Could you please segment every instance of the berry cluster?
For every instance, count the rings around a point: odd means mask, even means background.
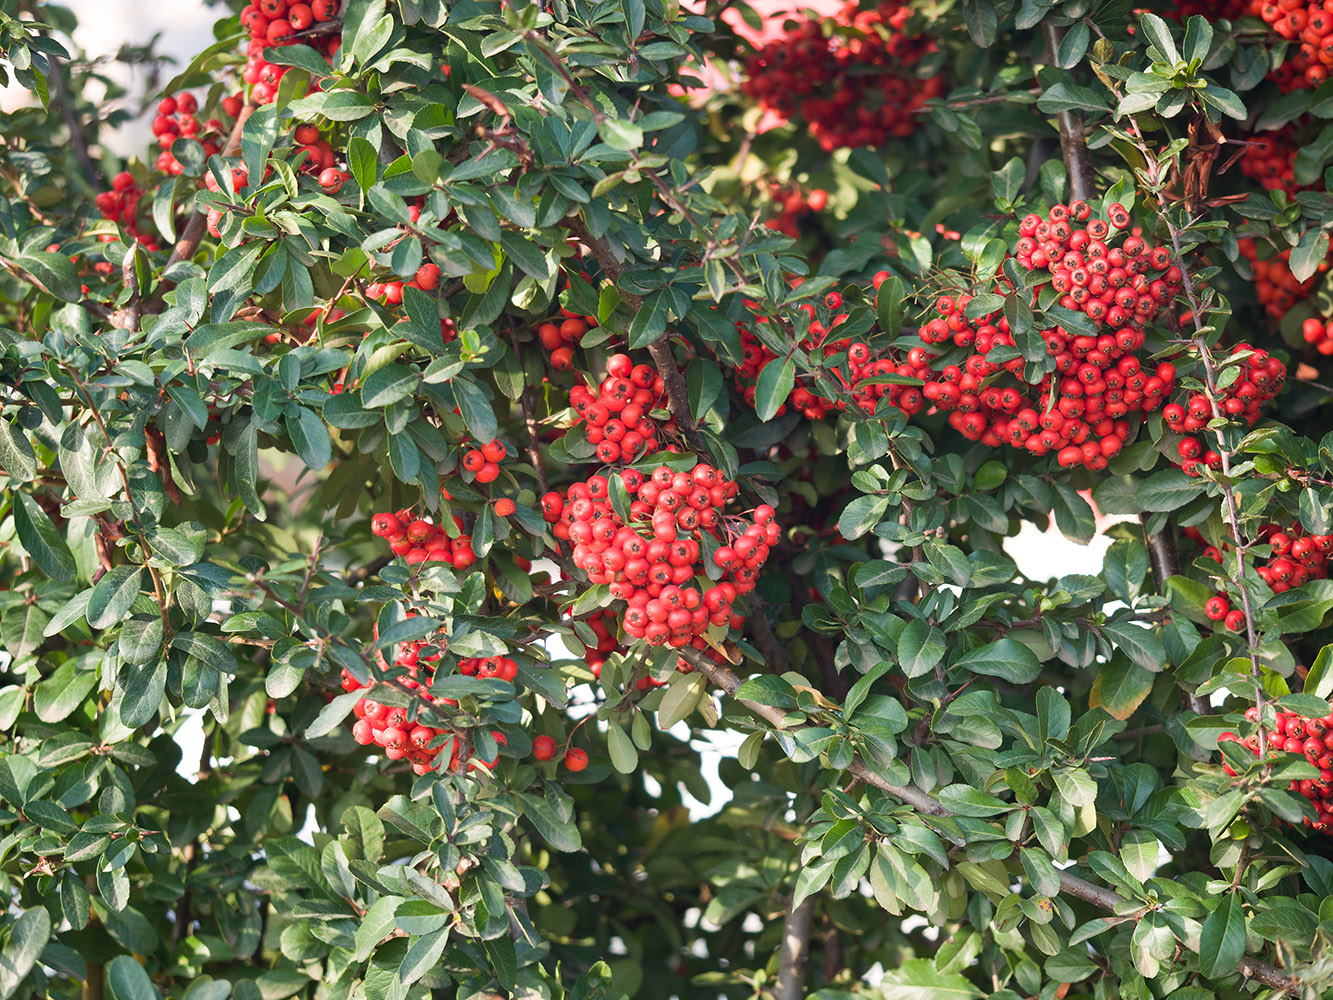
[[[937,77],[918,78],[910,71],[938,47],[930,37],[905,31],[912,10],[900,0],[883,0],[876,9],[864,11],[852,0],[829,21],[833,30],[825,32],[826,21],[810,16],[783,37],[768,43],[748,60],[743,91],[767,109],[789,119],[799,111],[814,138],[828,152],[841,147],[880,146],[892,138],[906,138],[917,130],[916,116],[927,101],[944,93],[944,81]]]
[[[771,363],[777,360],[777,356],[763,344],[747,324],[738,321],[736,328],[740,336],[742,349],[742,364],[734,369],[734,381],[749,406],[755,406],[756,382],[761,372]],[[798,382],[790,392],[787,400],[777,409],[777,415],[785,414],[788,404],[800,411],[808,420],[821,420],[836,405]],[[807,334],[800,344],[803,349],[812,352],[823,349],[826,356],[835,354],[849,346],[848,340],[828,341],[829,328],[816,318],[816,307],[808,302],[799,307],[811,317]],[[833,308],[841,308],[841,297],[835,292],[826,296],[826,304]],[[829,327],[836,327],[846,320],[846,314],[837,314],[830,321]],[[757,317],[756,323],[768,323],[767,317]]]
[[[745,617],[733,611],[733,602],[753,589],[760,569],[780,536],[773,509],[765,504],[754,509],[750,520],[722,513],[727,501],[737,495],[738,485],[709,464],[699,463],[689,473],[660,466],[648,476],[629,468],[617,474],[629,500],[623,519],[611,497],[612,482],[600,474],[570,486],[564,495],[552,492],[542,498],[543,513],[557,538],[573,543],[573,562],[593,584],[608,584],[612,595],[628,604],[620,624],[625,634],[657,645],[686,646],[712,626],[740,627]],[[695,578],[707,574],[702,559],[707,546],[720,581],[701,590]]]
[[[316,177],[318,183],[328,194],[337,194],[346,180],[350,178],[350,174],[337,168],[335,152],[331,144],[323,138],[317,126],[312,123],[302,123],[295,128],[293,137],[297,145],[297,154],[305,154],[299,169]]]
[[[1258,420],[1260,405],[1277,395],[1285,382],[1286,370],[1282,362],[1265,351],[1246,344],[1238,344],[1232,350],[1232,359],[1240,355],[1241,374],[1235,381],[1220,389],[1219,410],[1229,418],[1242,420],[1251,425]],[[1184,404],[1172,403],[1163,408],[1163,420],[1172,431],[1189,435],[1201,429],[1212,419],[1213,409],[1208,396],[1202,392],[1193,392]],[[1199,461],[1212,468],[1220,468],[1221,458],[1214,452],[1205,450],[1198,438],[1187,436],[1179,443],[1178,450],[1186,475],[1196,475]]]
[[[547,735],[539,735],[533,739],[533,755],[536,760],[544,762],[554,759],[558,752],[559,748],[554,738]],[[563,762],[566,768],[573,772],[583,771],[588,765],[589,761],[588,754],[580,748],[572,747],[565,751]]]
[[[1271,554],[1268,560],[1255,563],[1256,572],[1277,594],[1303,586],[1313,580],[1327,579],[1329,575],[1329,557],[1333,550],[1333,535],[1307,534],[1298,522],[1287,526],[1270,523],[1263,526],[1258,533],[1259,541],[1270,546]],[[1228,629],[1238,631],[1243,623],[1243,613],[1235,609],[1227,592],[1221,590],[1205,603],[1205,613],[1210,620],[1223,622]],[[1220,548],[1209,545],[1197,528],[1188,527],[1181,530],[1184,536],[1193,540],[1203,547],[1202,557],[1222,563],[1223,551],[1230,551],[1232,546],[1226,543]]]
[[[1283,63],[1270,74],[1282,91],[1288,92],[1298,89],[1315,89],[1327,80],[1333,65],[1333,15],[1321,0],[1256,0],[1250,12],[1256,14],[1286,40],[1298,43],[1298,47],[1289,50]]]
[[[513,682],[517,676],[517,664],[512,658],[501,656],[493,656],[477,658],[462,658],[459,662],[459,672],[464,675],[476,677],[480,679],[496,678],[504,681]]]
[[[340,0],[314,0],[289,4],[286,0],[260,0],[247,6],[240,13],[241,24],[250,34],[246,49],[247,61],[242,75],[245,82],[251,86],[251,99],[256,104],[270,104],[276,96],[278,84],[290,67],[269,63],[262,54],[266,48],[302,43],[315,48],[331,61],[340,46],[341,36],[337,32],[314,36],[292,37],[298,32],[304,32],[315,24],[336,19],[340,11]]]
[[[1015,257],[1023,268],[1046,272],[1062,306],[1085,313],[1100,333],[1079,335],[1057,326],[1039,332],[1057,369],[1032,387],[1023,380],[1024,359],[1017,356],[998,364],[986,358],[994,347],[1014,347],[1008,320],[1000,313],[966,317],[972,295],[941,296],[934,305],[938,315],[919,328],[925,347],[912,349],[895,372],[923,379],[920,396],[897,386],[888,395],[909,415],[922,407],[921,399],[950,414],[948,422],[966,437],[996,447],[1003,442],[1037,455],[1055,453],[1061,466],[1100,470],[1126,443],[1135,423],[1165,402],[1175,383],[1175,366],[1165,362],[1147,369],[1135,353],[1143,344],[1145,324],[1173,301],[1182,276],[1166,247],[1148,245],[1140,236],[1127,234],[1131,218],[1121,205],[1110,206],[1109,221],[1093,218],[1086,202],[1053,206],[1046,219],[1031,214],[1022,220]],[[967,359],[934,372],[930,366],[932,345],[947,345],[971,352]]]
[[[674,422],[668,421],[662,426],[648,414],[662,403],[664,388],[663,378],[650,365],[635,365],[627,354],[615,354],[608,361],[607,374],[595,392],[581,383],[575,385],[570,393],[570,405],[586,423],[585,432],[588,442],[596,447],[597,458],[601,463],[632,462],[641,456],[655,454],[662,446],[658,433],[674,430]]]
[[[507,447],[504,442],[497,439],[486,443],[477,448],[469,448],[464,452],[461,462],[463,469],[474,474],[475,481],[484,484],[492,483],[499,475],[499,463],[503,461],[507,454]]]
[[[174,176],[184,172],[184,167],[170,151],[174,142],[181,137],[197,139],[201,142],[206,158],[216,155],[221,147],[223,124],[216,117],[201,124],[196,116],[198,104],[193,94],[185,93],[175,96],[168,95],[161,100],[151,127],[160,148],[155,165],[159,171]]]
[[[819,213],[826,207],[828,199],[827,192],[821,189],[815,189],[806,194],[796,185],[784,187],[776,182],[769,182],[769,204],[778,207],[778,215],[765,221],[765,225],[793,238],[797,238],[799,234],[798,225],[801,219],[812,213]]]
[[[1323,717],[1311,718],[1288,712],[1278,711],[1274,728],[1266,736],[1269,755],[1275,757],[1282,752],[1300,755],[1320,771],[1318,779],[1291,780],[1287,790],[1300,794],[1314,804],[1316,820],[1305,819],[1305,825],[1324,833],[1333,832],[1333,712]],[[1261,750],[1257,733],[1243,738],[1232,732],[1225,732],[1219,736],[1219,742],[1234,742],[1243,745],[1257,756]],[[1258,722],[1258,710],[1252,707],[1245,712],[1247,721]],[[1224,762],[1223,768],[1230,775],[1236,775],[1234,769]]]
[[[1184,22],[1191,16],[1202,16],[1212,21],[1220,19],[1234,20],[1247,15],[1257,16],[1257,8],[1263,0],[1176,0],[1175,8],[1164,12],[1165,16]]]
[[[1302,326],[1302,335],[1305,342],[1313,347],[1317,353],[1327,356],[1333,355],[1333,320],[1321,317],[1306,318]]]
[[[118,224],[140,243],[151,249],[157,249],[156,242],[151,236],[141,231],[138,222],[138,208],[145,191],[128,171],[122,171],[113,178],[110,191],[102,192],[96,196],[95,202],[103,217]],[[109,242],[116,237],[104,233],[100,238],[104,242]]]
[[[457,516],[453,520],[458,534],[451,539],[442,528],[428,520],[414,517],[410,509],[396,512],[382,512],[374,515],[371,524],[372,533],[387,540],[393,554],[403,556],[409,566],[424,562],[445,562],[457,569],[464,569],[476,562],[471,536],[463,532],[463,523]]]
[[[551,366],[558,371],[571,371],[574,367],[573,351],[581,342],[591,325],[596,326],[595,317],[584,317],[562,310],[567,313],[560,323],[548,321],[541,324],[537,331],[539,341],[550,353]]]
[[[1314,278],[1302,282],[1297,281],[1288,264],[1292,249],[1288,248],[1273,256],[1260,260],[1257,243],[1251,239],[1238,240],[1240,250],[1250,263],[1257,296],[1271,317],[1279,320],[1294,306],[1308,297],[1314,286]],[[1327,260],[1320,265],[1320,271],[1326,271],[1330,265]]]
[[[1092,218],[1092,209],[1086,202],[1077,201],[1068,206],[1056,204],[1044,219],[1033,213],[1021,220],[1015,258],[1024,269],[1049,272],[1051,287],[1061,295],[1059,305],[1085,313],[1096,324],[1142,331],[1148,321],[1172,301],[1180,288],[1181,270],[1172,264],[1170,248],[1150,245],[1136,233],[1127,235],[1131,222],[1128,210],[1118,203],[1108,207],[1108,220]],[[1158,272],[1157,278],[1149,278],[1150,272]],[[1120,344],[1122,350],[1134,349]]]
[[[1295,163],[1300,144],[1297,140],[1297,125],[1290,124],[1279,130],[1259,135],[1249,139],[1238,162],[1245,176],[1261,184],[1267,190],[1282,190],[1293,196],[1304,188],[1296,183],[1294,177]]]

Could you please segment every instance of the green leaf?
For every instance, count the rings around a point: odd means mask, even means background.
[[[1100,627],[1104,635],[1110,639],[1115,647],[1124,653],[1136,664],[1143,669],[1154,673],[1159,672],[1167,666],[1167,654],[1161,639],[1153,629],[1144,628],[1130,622],[1108,622]]]
[[[14,265],[29,275],[56,298],[71,303],[80,302],[83,297],[77,272],[69,258],[60,253],[44,251],[33,251],[21,255],[14,260]]]
[[[839,518],[838,530],[846,539],[857,539],[879,524],[890,504],[890,498],[886,496],[868,496],[859,496],[850,503]]]
[[[134,957],[127,955],[119,955],[108,963],[105,974],[111,1000],[154,1000],[158,995],[144,967]]]
[[[1173,468],[1156,473],[1140,483],[1135,493],[1135,498],[1140,509],[1149,512],[1169,512],[1175,510],[1206,492],[1206,484],[1199,479],[1186,476],[1180,469]]]
[[[940,789],[937,793],[940,802],[956,814],[969,817],[984,818],[1012,810],[1015,806],[968,784],[953,784]]]
[[[1136,663],[1124,658],[1117,657],[1101,668],[1093,683],[1089,696],[1089,706],[1095,708],[1100,707],[1116,718],[1122,720],[1128,719],[1150,693],[1156,676]]]
[[[143,568],[139,566],[117,566],[105,574],[94,587],[85,613],[89,626],[94,629],[106,629],[118,623],[128,616],[131,606],[140,593],[143,573]]]
[[[20,483],[30,482],[36,477],[37,461],[32,445],[23,431],[15,422],[0,419],[0,468],[14,481]]]
[[[167,668],[165,658],[159,658],[136,669],[122,669],[117,676],[117,686],[121,688],[120,716],[123,724],[132,729],[136,729],[151,720],[159,708],[166,686]]]
[[[794,386],[795,376],[795,364],[790,356],[779,361],[775,359],[767,363],[758,376],[755,386],[755,411],[761,421],[766,422],[772,419],[786,402]]]
[[[51,936],[51,920],[47,911],[40,905],[20,912],[9,930],[8,941],[0,951],[0,1000],[6,1000],[14,994],[32,969]]]
[[[903,302],[905,290],[902,280],[896,276],[890,276],[880,286],[876,294],[876,312],[881,328],[891,336],[897,336],[901,328],[905,313]]]
[[[646,347],[655,342],[665,333],[670,313],[669,296],[660,290],[645,296],[639,308],[634,314],[628,327],[628,338],[630,348]]]
[[[400,965],[398,972],[398,980],[405,986],[409,986],[437,965],[447,942],[450,928],[446,925],[415,940],[408,949]]]
[[[351,712],[353,708],[362,695],[355,690],[337,696],[325,705],[306,729],[305,738],[312,740],[326,735],[334,730]]]
[[[582,841],[577,827],[568,816],[562,817],[547,799],[534,795],[523,795],[524,814],[541,837],[555,850],[565,852],[573,852],[582,849]]]
[[[230,674],[235,672],[237,664],[235,657],[228,645],[215,636],[204,632],[192,631],[178,633],[171,638],[171,646],[184,651],[188,657],[196,659],[217,671]]]
[[[491,403],[479,385],[469,379],[459,377],[452,382],[455,398],[468,429],[478,442],[485,443],[495,439],[497,432],[497,421]]]
[[[369,408],[384,408],[411,395],[420,381],[419,374],[403,364],[390,364],[376,370],[367,376],[362,386],[361,396],[363,405]]]
[[[290,436],[297,453],[308,468],[317,472],[327,467],[332,458],[332,443],[325,423],[311,410],[305,407],[297,406],[287,412],[284,418]]]
[[[44,511],[30,495],[18,492],[12,508],[15,531],[24,548],[42,572],[54,581],[69,581],[74,579],[77,570],[73,555],[68,545]]]
[[[933,960],[925,958],[914,958],[902,961],[897,968],[886,971],[881,981],[877,993],[885,1000],[972,1000],[983,996],[982,991],[960,974],[952,972],[946,973],[939,970]]]
[[[632,122],[608,117],[603,119],[598,126],[598,132],[603,142],[615,149],[627,152],[633,151],[641,147],[644,141],[644,134],[642,129]]]
[[[74,660],[64,662],[49,678],[38,684],[34,692],[34,711],[43,722],[54,723],[62,721],[75,711],[95,688],[98,680],[97,670],[79,670]]]
[[[638,755],[637,750],[627,734],[617,723],[611,721],[608,725],[608,748],[613,766],[618,772],[626,774],[634,772],[638,765]]]
[[[1304,684],[1305,693],[1321,698],[1333,697],[1333,645],[1325,645],[1317,655],[1313,665],[1310,669]]]
[[[1173,64],[1179,61],[1180,57],[1169,27],[1163,19],[1155,14],[1145,11],[1141,16],[1141,26],[1144,36],[1162,58],[1163,63]]]
[[[924,619],[915,619],[908,623],[899,636],[897,647],[899,661],[904,671],[909,678],[917,677],[929,672],[937,665],[945,654],[946,648],[942,634]]]
[[[663,695],[657,710],[657,718],[659,729],[666,730],[688,717],[698,706],[702,699],[706,690],[706,680],[700,672],[675,677]]]
[[[1290,252],[1289,266],[1298,283],[1307,281],[1316,274],[1321,264],[1327,259],[1329,250],[1329,235],[1321,229],[1310,229],[1302,235],[1298,243]]]
[[[1200,934],[1199,954],[1201,971],[1207,978],[1219,978],[1230,973],[1244,955],[1246,940],[1245,918],[1240,893],[1230,893],[1204,921]]]
[[[968,671],[998,677],[1015,684],[1024,684],[1035,680],[1041,672],[1040,662],[1034,652],[1024,644],[1006,637],[974,650],[966,654],[951,665],[951,669]]]

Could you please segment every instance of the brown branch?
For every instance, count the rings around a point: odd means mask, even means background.
[[[698,453],[709,454],[709,449],[695,422],[688,403],[688,394],[685,382],[672,354],[668,337],[664,336],[646,347],[663,381],[669,406],[678,428],[691,448]],[[593,235],[581,218],[571,218],[566,221],[570,231],[591,250],[604,274],[616,285],[626,269],[607,241]],[[617,287],[620,298],[634,313],[642,309],[643,301],[641,296]]]
[[[533,465],[542,495],[550,491],[540,448],[536,419],[527,385],[525,384],[519,400],[527,435],[526,452]],[[516,360],[522,370],[522,359],[511,319],[509,333],[509,341]]]
[[[805,983],[809,952],[809,945],[815,898],[812,894],[797,906],[789,908],[784,922],[780,944],[779,969],[778,983],[774,993],[775,1000],[803,1000],[805,993]]]
[[[191,218],[185,230],[177,241],[167,262],[167,268],[180,261],[193,257],[206,232],[206,212],[198,209]],[[221,154],[224,158],[235,155],[240,148],[242,135],[245,124],[256,109],[256,105],[247,102],[238,113],[227,143]]]
[[[897,798],[919,813],[942,818],[956,815],[936,799],[914,785],[900,786],[894,785],[873,769],[858,754],[846,770],[860,780]],[[1112,889],[1099,886],[1063,870],[1060,874],[1060,892],[1110,912],[1116,913],[1128,901]],[[1245,977],[1292,995],[1300,995],[1301,983],[1275,966],[1255,958],[1245,957],[1235,969]],[[729,668],[715,663],[692,648],[686,647],[678,652],[712,682],[734,698],[742,683],[741,679]],[[738,704],[776,728],[786,728],[786,713],[783,709],[736,698]]]
[[[1069,111],[1059,111],[1056,116],[1062,154],[1068,178],[1071,200],[1090,201],[1094,195],[1095,189],[1094,172],[1087,148],[1085,130],[1079,118]],[[1043,21],[1042,28],[1046,46],[1046,61],[1053,64],[1064,34],[1064,29],[1056,27],[1049,18]]]
[[[53,97],[70,136],[70,143],[85,178],[90,186],[96,188],[99,183],[99,173],[90,156],[86,139],[71,100],[71,96],[64,77],[64,66],[57,57],[48,54],[47,58],[51,71],[48,76]]]
[[[1165,595],[1166,581],[1170,576],[1177,575],[1181,572],[1179,559],[1174,532],[1169,523],[1164,531],[1159,533],[1150,533],[1147,526],[1152,516],[1145,512],[1138,516],[1144,531],[1144,538],[1150,557],[1150,563],[1158,595]]]

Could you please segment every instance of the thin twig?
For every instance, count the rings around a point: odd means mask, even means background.
[[[892,784],[857,755],[846,770],[856,778],[900,800],[920,814],[938,817],[953,817],[954,812],[915,785],[900,786]],[[1114,890],[1098,885],[1062,870],[1059,876],[1060,892],[1120,916],[1129,916],[1122,910],[1128,901]],[[1235,969],[1245,977],[1292,995],[1300,995],[1302,984],[1279,968],[1261,960],[1245,956]],[[717,664],[691,647],[683,647],[679,654],[734,699],[742,680],[728,667]],[[738,699],[738,704],[775,728],[788,728],[786,710],[774,706]]]

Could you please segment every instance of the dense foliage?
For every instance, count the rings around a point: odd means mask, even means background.
[[[0,6],[0,58],[33,100],[5,118],[0,151],[0,927],[0,996],[129,1000],[686,997],[1167,998],[1333,991],[1333,634],[1333,434],[1326,435],[1332,335],[1333,19],[1315,0],[1236,0],[1135,10],[1126,0],[899,0],[764,17],[739,0],[269,1],[220,11],[216,42],[152,95],[126,95],[70,44],[71,12],[27,0]],[[1104,547],[1102,572],[1027,579],[1009,553],[1024,524]],[[105,146],[110,129],[146,109],[157,148],[123,164]]]

